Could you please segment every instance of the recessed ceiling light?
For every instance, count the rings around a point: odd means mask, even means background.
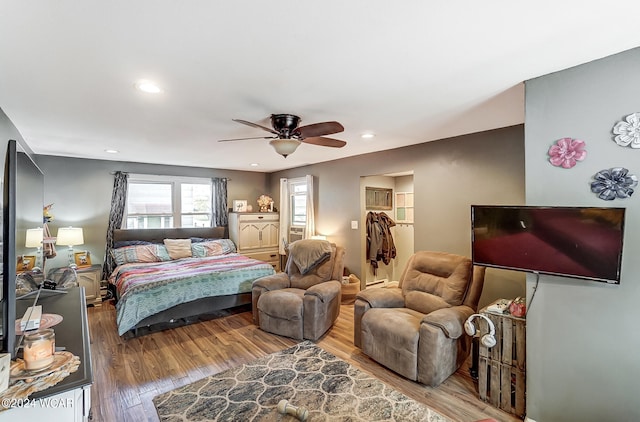
[[[153,94],[157,94],[162,92],[161,88],[155,83],[151,81],[147,80],[142,80],[135,83],[136,90],[137,89],[143,92]]]
[[[259,163],[251,163],[250,166],[255,167],[259,166]]]
[[[104,151],[111,154],[115,154],[119,153],[119,151],[114,149],[105,149]]]
[[[374,135],[376,134],[370,133],[363,133],[361,136],[361,138],[366,139],[370,139],[376,136]]]

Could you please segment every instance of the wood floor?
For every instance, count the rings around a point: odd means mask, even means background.
[[[214,319],[126,340],[118,336],[115,321],[115,307],[109,301],[100,307],[88,308],[94,380],[92,388],[92,405],[93,421],[106,422],[139,421],[159,421],[151,399],[158,394],[177,388],[259,357],[295,345],[297,341],[263,332],[252,324],[251,312],[246,308],[233,312],[222,312]],[[499,421],[520,421],[516,417],[492,407],[480,400],[466,365],[436,389],[404,379],[374,362],[353,345],[353,305],[343,305],[339,319],[332,329],[316,344],[362,370],[377,377],[398,390],[455,421],[474,421],[492,417]]]

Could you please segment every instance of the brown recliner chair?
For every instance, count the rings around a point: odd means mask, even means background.
[[[469,355],[471,346],[471,338],[464,333],[464,322],[469,316],[476,312],[484,281],[485,267],[474,267],[469,258],[442,252],[419,251],[410,258],[396,288],[371,288],[358,293],[354,306],[354,343],[367,355],[381,364],[407,378],[431,386],[437,386],[457,370]]]
[[[344,266],[344,248],[323,240],[304,239],[289,244],[289,255],[285,272],[261,278],[254,281],[252,291],[253,321],[263,330],[280,335],[297,339],[317,340],[331,327],[339,315],[341,300],[341,282]]]

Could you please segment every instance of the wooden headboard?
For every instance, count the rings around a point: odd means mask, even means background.
[[[225,238],[226,227],[209,227],[207,228],[177,228],[155,229],[116,229],[114,232],[114,241],[142,240],[154,243],[163,243],[163,239],[184,239],[194,237],[218,239]]]

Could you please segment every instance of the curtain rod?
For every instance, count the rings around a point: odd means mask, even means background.
[[[227,181],[231,181],[232,179],[227,177],[209,176],[196,176],[174,175],[160,174],[154,173],[136,172],[132,172],[120,171],[121,173],[129,175],[130,174],[135,174],[151,176],[164,177],[180,177],[203,178],[218,178],[223,179]],[[111,171],[110,173],[111,175],[115,175],[118,171]]]

